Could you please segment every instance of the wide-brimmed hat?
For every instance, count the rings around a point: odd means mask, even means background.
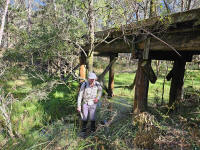
[[[97,77],[95,73],[91,72],[88,74],[88,79],[97,79]]]

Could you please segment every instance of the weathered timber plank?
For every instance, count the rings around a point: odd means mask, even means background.
[[[108,44],[104,42],[98,46],[96,47],[95,48],[95,52],[104,53],[130,53],[131,51],[131,45],[127,43],[125,43],[123,39],[119,39],[117,40],[116,40],[113,42],[109,44]]]
[[[166,42],[175,48],[176,50],[181,51],[196,51],[196,53],[200,54],[200,30],[194,30],[194,31],[179,33],[180,34],[174,33],[169,33],[171,34],[165,33],[164,34],[157,36],[162,40]],[[109,44],[105,43],[103,43],[99,45],[95,48],[95,52],[98,52],[99,54],[104,53],[131,53],[132,51],[131,43],[125,43],[124,40],[120,39],[119,39]],[[154,38],[151,38],[150,51],[169,51],[173,52],[173,50],[169,47],[160,41]],[[136,44],[136,49],[139,50],[143,51],[143,50],[145,46],[145,39],[144,41],[137,43]]]

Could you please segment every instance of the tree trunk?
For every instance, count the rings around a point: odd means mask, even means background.
[[[88,72],[93,72],[93,53],[92,51],[90,55],[88,55],[87,60],[87,64]]]
[[[1,23],[0,36],[0,46],[1,48],[2,39],[4,30],[5,22],[8,10],[8,5],[9,7],[10,0],[7,0],[6,2],[5,9],[3,14]]]
[[[32,7],[32,0],[28,0],[28,29],[27,27],[28,33],[29,33],[31,29],[31,21]]]
[[[183,11],[184,7],[184,0],[181,0],[181,13]]]
[[[89,33],[89,37],[90,49],[88,55],[87,63],[88,67],[88,71],[91,72],[93,71],[93,59],[94,43],[94,1],[92,0],[88,0],[89,7],[88,10],[88,21]]]
[[[156,0],[151,0],[150,3],[150,11],[149,18],[154,17],[156,17],[157,16],[156,11],[157,13],[156,6]]]
[[[161,61],[160,60],[156,60],[155,62],[156,68],[156,76],[158,77],[160,70]]]
[[[191,0],[188,0],[187,10],[190,10],[191,2]]]
[[[142,19],[146,19],[147,15],[148,2],[150,1],[147,0],[145,4],[144,11],[144,18]]]

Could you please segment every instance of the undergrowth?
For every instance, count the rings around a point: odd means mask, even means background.
[[[199,104],[200,92],[198,86],[188,86],[188,80],[186,77],[186,83],[184,99],[180,102],[179,107],[176,111],[171,112],[166,104],[168,99],[165,97],[164,105],[160,105],[161,98],[159,93],[161,92],[159,87],[162,83],[161,79],[158,80],[160,85],[156,86],[159,92],[155,93],[150,88],[150,101],[148,111],[138,115],[132,114],[132,106],[133,92],[122,88],[114,89],[115,96],[111,99],[103,97],[98,105],[97,114],[97,129],[95,133],[91,134],[85,139],[79,138],[80,124],[80,117],[76,110],[76,103],[78,83],[73,81],[66,84],[61,80],[54,78],[46,78],[45,75],[35,79],[36,74],[31,75],[26,72],[18,71],[16,68],[8,78],[2,78],[0,82],[6,94],[11,94],[15,100],[12,104],[8,104],[7,108],[12,111],[10,117],[15,138],[10,138],[5,128],[5,122],[0,115],[0,148],[7,150],[20,150],[25,149],[29,150],[44,149],[67,149],[72,150],[76,149],[83,150],[87,149],[96,150],[103,150],[107,149],[112,150],[124,150],[137,148],[142,149],[196,149],[200,148],[200,115],[199,113],[200,109]],[[134,74],[123,73],[116,76],[116,86],[126,84],[132,83]],[[196,76],[196,73],[189,76]],[[199,82],[195,80],[193,83]]]

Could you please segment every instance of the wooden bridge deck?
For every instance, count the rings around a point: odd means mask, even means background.
[[[150,44],[149,55],[150,59],[160,59],[171,60],[176,59],[177,55],[173,49],[177,50],[180,54],[185,56],[189,62],[192,55],[196,54],[200,54],[200,9],[195,9],[189,11],[178,13],[173,14],[165,17],[157,17],[144,20],[126,25],[120,27],[98,32],[95,33],[95,38],[102,42],[97,42],[94,50],[96,55],[111,55],[115,53],[133,53],[137,59],[139,52],[144,51],[145,45],[146,38],[150,38]],[[87,49],[87,45],[85,48]]]

